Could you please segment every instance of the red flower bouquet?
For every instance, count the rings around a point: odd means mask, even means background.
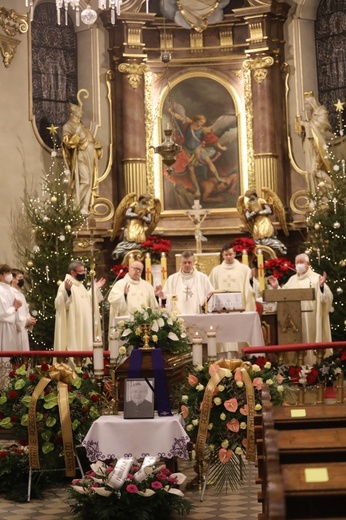
[[[155,263],[160,263],[161,253],[165,253],[168,254],[171,249],[171,242],[156,235],[151,235],[153,236],[148,236],[146,241],[141,242],[140,245],[141,249],[146,253],[150,253],[152,262]]]
[[[238,238],[236,238],[233,242],[233,249],[236,253],[240,255],[245,251],[249,254],[253,254],[255,250],[256,244],[254,240],[250,238],[242,237]]]
[[[291,276],[295,273],[295,267],[292,262],[285,257],[281,257],[272,259],[265,261],[265,276],[267,277],[272,275],[278,280],[280,284],[286,283]]]

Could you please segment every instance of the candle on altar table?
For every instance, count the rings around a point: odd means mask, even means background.
[[[115,362],[119,354],[119,338],[117,330],[115,326],[112,326],[110,330],[109,340],[110,360],[111,363]]]
[[[165,253],[163,251],[161,254],[161,277],[162,284],[163,286],[167,279],[167,258]]]
[[[217,356],[216,334],[216,333],[211,325],[210,328],[207,334],[208,358],[216,358]]]
[[[150,13],[149,12],[149,0],[146,0],[146,14]]]
[[[264,266],[264,260],[263,255],[261,250],[259,249],[257,252],[257,266],[258,274],[259,288],[260,292],[265,290],[265,285]]]
[[[193,346],[193,364],[198,365],[202,365],[203,363],[202,339],[199,335],[197,331],[196,333],[192,340]]]
[[[146,253],[145,260],[145,280],[150,283],[151,283],[151,260],[150,253]]]
[[[247,250],[243,250],[242,255],[242,262],[243,264],[248,266],[249,265],[248,260],[248,255]]]
[[[128,263],[129,265],[129,267],[134,260],[134,256],[133,253],[130,253]]]
[[[97,337],[96,339],[97,340],[93,342],[93,355],[94,375],[97,376],[103,376],[104,374],[104,367],[103,344],[101,340]]]

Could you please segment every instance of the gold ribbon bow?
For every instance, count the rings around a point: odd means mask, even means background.
[[[58,382],[57,386],[58,396],[58,406],[61,425],[66,476],[71,477],[75,475],[75,463],[74,446],[70,412],[68,394],[68,386],[77,375],[67,364],[61,363],[49,367],[48,377],[42,377],[35,388],[31,398],[28,415],[28,430],[30,467],[33,469],[40,469],[39,448],[37,432],[36,411],[37,400],[45,388],[52,380]]]
[[[255,445],[254,426],[255,404],[254,390],[252,382],[248,372],[251,367],[251,363],[238,360],[231,360],[221,359],[213,363],[220,367],[209,380],[205,390],[201,406],[199,426],[196,443],[196,457],[197,461],[204,461],[205,447],[207,437],[210,414],[211,406],[215,388],[219,384],[229,371],[241,370],[243,380],[245,385],[248,408],[247,425],[247,441],[246,458],[251,461],[255,461]]]

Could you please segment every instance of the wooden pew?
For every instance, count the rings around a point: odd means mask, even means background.
[[[258,519],[278,520],[312,518],[316,520],[322,518],[346,518],[346,404],[328,405],[305,405],[297,407],[274,407],[270,401],[269,389],[264,385],[262,396],[262,417],[255,417],[255,434],[257,449],[258,481],[262,486],[258,501],[263,502],[263,513]],[[306,482],[305,469],[321,469],[328,474],[328,482]],[[342,472],[344,476],[340,478],[338,472]]]
[[[287,464],[280,464],[280,452],[278,440],[279,431],[271,429],[266,432],[265,446],[266,466],[266,492],[264,514],[267,520],[329,519],[346,518],[346,462],[322,462]]]

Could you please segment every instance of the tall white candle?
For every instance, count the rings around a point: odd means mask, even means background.
[[[249,265],[248,260],[248,255],[247,250],[243,250],[242,255],[242,262],[243,264],[248,266]]]
[[[216,334],[215,330],[214,332],[212,325],[207,333],[208,358],[216,358],[217,356]]]
[[[264,267],[264,259],[263,255],[262,250],[259,249],[257,252],[257,264],[258,274],[259,288],[260,292],[265,290],[265,286]]]
[[[199,335],[197,331],[196,334],[193,338],[192,340],[193,346],[193,364],[198,365],[202,365],[203,363],[202,341],[202,339]]]
[[[117,358],[119,354],[119,340],[116,338],[114,337],[109,339],[110,360],[111,363],[114,363]]]
[[[93,346],[93,356],[94,374],[97,378],[104,375],[104,369],[103,344],[101,340],[100,342],[100,338],[96,338],[96,341],[94,341]]]

